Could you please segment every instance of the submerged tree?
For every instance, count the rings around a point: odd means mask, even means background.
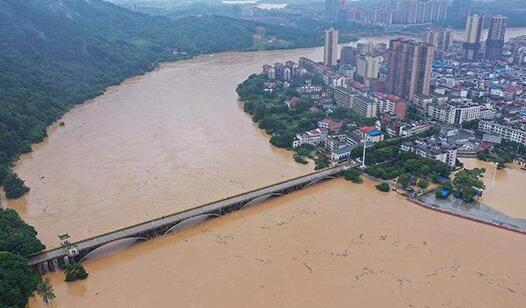
[[[55,295],[54,290],[50,282],[49,278],[45,278],[43,281],[38,284],[37,283],[36,290],[37,294],[41,297],[44,302],[44,303],[48,304],[54,300],[56,296]]]
[[[390,191],[390,187],[388,183],[387,182],[383,182],[380,184],[376,185],[376,188],[380,191],[384,192],[388,192]]]
[[[354,183],[359,183],[357,184],[363,183],[363,180],[359,171],[355,169],[346,170],[344,176],[346,180],[351,181]]]
[[[67,265],[65,268],[65,281],[67,282],[71,282],[73,281],[86,279],[88,277],[88,273],[80,263],[72,263],[74,264]]]
[[[5,177],[3,181],[3,184],[6,196],[9,199],[15,199],[20,197],[26,193],[30,190],[29,187],[26,186],[24,181],[19,178],[16,174],[12,173],[8,173]]]

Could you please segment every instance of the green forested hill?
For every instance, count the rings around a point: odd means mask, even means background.
[[[264,33],[264,42],[273,41],[279,44],[268,43],[264,48],[313,46],[321,42],[320,35],[277,26],[262,26],[252,22],[217,16],[187,17],[175,20],[136,13],[109,3],[99,0],[0,0],[0,184],[7,173],[7,166],[21,153],[30,150],[31,143],[41,141],[45,136],[45,128],[74,105],[101,93],[106,87],[120,82],[126,78],[153,69],[159,61],[174,59],[173,50],[185,51],[191,55],[229,50],[243,50],[254,48],[253,33]],[[11,196],[15,197],[24,191],[14,191]],[[18,183],[9,183],[10,188]]]

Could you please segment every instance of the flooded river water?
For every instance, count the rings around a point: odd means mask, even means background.
[[[347,307],[351,306],[396,307],[519,307],[526,301],[526,240],[524,236],[416,207],[394,193],[385,194],[376,191],[370,181],[359,186],[340,180],[327,182],[167,236],[121,249],[130,243],[121,243],[84,262],[91,276],[85,281],[65,284],[62,273],[50,274],[57,296],[54,307]],[[112,88],[104,95],[75,109],[64,117],[65,127],[52,127],[49,139],[20,160],[15,169],[33,190],[24,198],[8,203],[39,231],[39,237],[50,247],[57,245],[56,235],[67,232],[76,240],[309,172],[312,168],[294,163],[289,153],[271,147],[266,136],[255,126],[236,101],[235,86],[250,74],[259,71],[261,65],[306,56],[320,60],[322,49],[246,53],[229,53],[164,65],[161,69]],[[31,307],[45,306],[37,299],[32,299]]]
[[[91,276],[85,281],[65,285],[62,272],[49,275],[56,289],[57,297],[55,305],[59,307],[260,307],[456,307],[521,307],[526,299],[526,241],[523,235],[423,209],[406,201],[394,193],[385,194],[374,189],[370,181],[358,186],[340,179],[323,183],[305,190],[272,200],[258,206],[216,219],[167,236],[95,257],[84,263]],[[44,307],[39,301],[33,300],[30,307]]]
[[[525,200],[526,176],[526,171],[520,169],[519,165],[509,164],[505,169],[497,170],[494,164],[476,159],[461,159],[467,169],[480,168],[486,169],[483,179],[486,189],[482,197],[479,201],[500,211],[510,216],[520,218],[526,218],[526,204]]]
[[[229,53],[211,56],[203,56],[193,60],[163,65],[161,69],[141,77],[131,79],[119,86],[110,88],[105,94],[65,115],[65,127],[52,128],[48,140],[18,162],[15,169],[31,188],[31,192],[25,197],[10,204],[31,224],[37,227],[41,239],[50,247],[58,244],[57,234],[68,233],[75,239],[80,239],[243,192],[309,172],[312,168],[295,163],[288,152],[272,147],[268,141],[268,136],[258,129],[238,105],[235,87],[249,75],[260,71],[263,64],[296,59],[303,55],[317,59],[321,58],[321,49],[258,53]]]

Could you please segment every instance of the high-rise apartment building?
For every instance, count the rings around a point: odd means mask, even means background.
[[[430,23],[446,19],[448,2],[445,0],[394,0],[393,7],[393,23],[402,24],[415,24]]]
[[[332,28],[331,28],[325,31],[324,59],[324,64],[328,66],[333,66],[337,65],[338,53],[338,31]]]
[[[391,40],[389,44],[388,67],[389,67],[386,85],[386,90],[390,93],[402,98],[409,100],[418,95],[428,95],[430,87],[432,68],[432,64],[434,59],[435,47],[426,43],[422,43],[407,39],[400,38]]]
[[[354,66],[356,65],[357,53],[356,49],[354,47],[348,46],[344,46],[341,48],[340,57],[340,62],[344,64],[350,64]]]
[[[432,30],[427,32],[425,38],[425,42],[429,44],[432,44],[438,50],[442,51],[446,51],[452,46],[453,38],[452,30],[450,29],[443,30],[439,29],[434,29]]]
[[[481,40],[483,24],[483,17],[480,15],[472,15],[467,18],[465,33],[465,41],[463,45],[464,55],[464,60],[471,61],[477,61],[480,57]]]
[[[360,94],[356,94],[358,95],[353,96],[351,107],[351,108],[355,113],[361,117],[366,118],[373,118],[377,116],[377,102],[371,99]]]
[[[380,61],[380,57],[367,55],[368,56],[362,55],[357,58],[357,68],[356,72],[359,77],[364,81],[368,79],[377,79],[379,74]]]
[[[505,34],[507,22],[507,18],[503,16],[495,16],[490,19],[490,22],[486,44],[485,58],[489,60],[497,60],[501,57],[505,39]]]
[[[374,43],[371,41],[367,42],[363,42],[363,43],[358,42],[356,45],[356,49],[359,55],[369,55],[373,53],[374,51]]]

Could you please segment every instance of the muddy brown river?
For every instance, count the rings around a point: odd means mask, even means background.
[[[91,276],[85,281],[65,284],[62,273],[50,273],[57,297],[52,307],[363,307],[521,307],[526,299],[526,238],[521,235],[416,207],[394,193],[384,194],[375,190],[371,181],[357,186],[340,179],[331,181],[219,218],[143,243],[122,242],[106,248],[84,263]],[[311,168],[293,162],[290,153],[273,148],[268,142],[268,137],[255,126],[236,101],[235,86],[250,74],[259,71],[261,65],[306,56],[320,60],[322,49],[248,53],[228,53],[165,65],[156,71],[109,89],[106,94],[73,110],[64,117],[65,127],[51,127],[48,140],[18,162],[16,170],[32,189],[28,195],[9,204],[39,231],[39,236],[50,248],[58,244],[57,234],[68,232],[76,240],[238,193],[309,172]],[[32,298],[30,307],[45,307],[37,298]]]
[[[483,177],[483,181],[486,187],[485,191],[482,197],[479,201],[492,207],[510,216],[520,218],[526,218],[526,204],[525,199],[526,177],[526,171],[520,169],[519,165],[508,164],[506,168],[501,170],[497,170],[494,164],[476,159],[461,159],[467,169],[480,168],[487,169]]]

